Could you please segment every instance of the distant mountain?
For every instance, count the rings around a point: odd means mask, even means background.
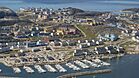
[[[43,3],[56,4],[69,3],[75,3],[80,2],[91,1],[93,0],[23,0],[21,1],[28,2],[36,2]]]
[[[32,2],[36,3],[40,3],[53,4],[58,4],[71,3],[77,3],[86,2],[91,1],[89,2],[98,1],[105,1],[109,3],[109,2],[113,2],[116,3],[114,2],[118,3],[122,3],[120,2],[125,3],[130,2],[134,3],[139,1],[139,0],[18,0],[20,1],[29,2],[33,3]]]
[[[135,12],[139,12],[139,8],[130,8],[128,9],[123,9],[123,11],[130,11]]]

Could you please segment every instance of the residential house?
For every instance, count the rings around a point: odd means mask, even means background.
[[[106,47],[95,47],[95,50],[97,54],[109,54],[109,52],[104,48]]]

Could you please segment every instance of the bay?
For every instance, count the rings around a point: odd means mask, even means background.
[[[139,55],[126,55],[121,58],[119,58],[111,60],[108,60],[106,61],[111,63],[111,66],[109,67],[93,68],[87,69],[83,69],[80,71],[92,71],[100,69],[105,69],[107,68],[112,69],[112,72],[108,74],[104,74],[93,76],[94,75],[85,76],[81,76],[76,78],[139,78],[138,71],[139,73]],[[63,67],[69,71],[65,73],[51,73],[47,71],[46,73],[38,73],[33,66],[29,66],[32,67],[35,71],[36,72],[31,74],[27,73],[22,67],[19,68],[23,71],[21,73],[17,74],[15,74],[13,70],[11,70],[13,69],[2,64],[0,64],[0,68],[4,71],[0,74],[3,75],[16,77],[25,78],[56,78],[58,76],[63,75],[68,73],[72,73],[76,72],[70,69],[66,66],[64,65],[66,64],[62,64]],[[43,65],[42,67],[45,69]]]
[[[90,10],[93,11],[91,10],[95,11],[93,10],[97,11],[95,10],[100,11],[108,11],[119,10],[127,8],[138,8],[139,6],[139,1],[137,0],[131,0],[133,1],[129,0],[120,1],[114,0],[0,0],[0,6],[10,7],[10,8],[14,10],[18,10],[21,7],[33,7],[52,8],[56,9],[60,8],[71,7],[79,8],[85,10]]]

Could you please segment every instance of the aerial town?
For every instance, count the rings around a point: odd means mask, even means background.
[[[53,72],[68,72],[62,65],[66,66],[75,71],[80,71],[81,69],[92,68],[92,67],[97,68],[103,66],[110,66],[111,64],[102,59],[112,59],[123,56],[127,54],[139,54],[139,25],[138,21],[139,17],[139,9],[137,8],[125,9],[118,12],[104,12],[90,11],[86,11],[76,8],[71,7],[55,9],[43,8],[37,8],[29,7],[21,8],[16,12],[6,7],[0,7],[0,62],[7,66],[13,68],[14,73],[18,73],[23,72],[19,69],[22,67],[27,73],[31,73],[36,72],[29,66],[34,66],[34,68],[38,70],[39,73],[45,73],[46,71]]]

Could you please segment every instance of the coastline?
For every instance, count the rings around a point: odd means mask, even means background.
[[[80,72],[67,74],[57,77],[58,78],[69,78],[81,76],[90,75],[103,74],[111,73],[113,71],[110,69],[103,69],[105,70],[100,70],[90,71]]]
[[[51,64],[49,65],[54,64],[58,64],[56,63],[62,64],[66,63],[70,61],[78,60],[87,59],[88,60],[97,59],[95,58],[100,59],[109,59],[118,58],[124,56],[124,54],[112,54],[108,55],[95,55],[89,56],[83,57],[85,56],[76,57],[65,59],[64,61],[56,62],[49,62],[51,63],[47,62],[41,63],[43,62],[39,63],[29,63],[23,64],[11,65],[6,62],[7,61],[1,60],[0,61],[1,63],[9,67],[21,67],[25,65],[26,66],[31,66],[35,64],[43,65],[47,64]]]

